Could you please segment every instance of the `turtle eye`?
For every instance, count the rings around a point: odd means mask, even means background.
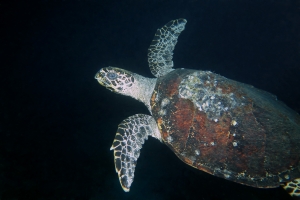
[[[113,72],[108,72],[107,74],[107,78],[111,80],[116,80],[118,77],[117,73]]]

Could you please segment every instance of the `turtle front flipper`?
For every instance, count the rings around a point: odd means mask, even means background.
[[[300,200],[300,178],[298,178],[294,180],[286,183],[281,186],[293,197],[293,198],[298,200],[298,199]]]
[[[128,192],[133,181],[134,177],[134,173],[137,160],[140,154],[140,150],[145,140],[147,140],[149,135],[161,140],[161,136],[156,123],[153,117],[148,115],[140,114],[135,115],[131,116],[124,120],[119,124],[117,132],[111,148],[111,150],[114,150],[114,159],[116,172],[118,173],[119,180],[124,191]]]
[[[174,48],[177,42],[177,40],[180,34],[184,29],[187,22],[185,19],[176,19],[178,20],[173,20],[168,23],[160,29],[158,29],[156,33],[148,50],[148,60],[150,69],[152,74],[157,77],[163,76],[173,70],[172,68],[173,66],[173,60],[172,62],[173,52]]]

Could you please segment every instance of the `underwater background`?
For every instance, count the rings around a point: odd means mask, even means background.
[[[113,153],[110,149],[118,124],[127,117],[139,113],[150,113],[143,104],[131,98],[113,93],[98,84],[94,77],[95,73],[102,67],[113,66],[123,68],[147,77],[153,77],[148,67],[147,50],[157,29],[174,19],[184,18],[188,21],[185,29],[179,37],[174,53],[174,68],[186,68],[211,71],[231,79],[252,85],[275,95],[295,111],[300,112],[300,0],[277,1],[273,0],[133,0],[59,0],[34,0],[32,1],[8,1],[0,3],[1,42],[0,49],[1,60],[0,127],[0,200],[47,200],[150,199],[160,200],[167,199],[226,200],[258,200],[267,199],[278,200],[291,198],[282,188],[266,189],[258,189],[231,182],[194,169],[180,161],[167,146],[152,138],[148,139],[142,148],[135,172],[135,177],[129,193],[123,192],[114,168]]]

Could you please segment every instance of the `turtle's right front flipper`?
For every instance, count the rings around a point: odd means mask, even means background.
[[[148,115],[140,114],[135,115],[131,116],[124,120],[119,124],[117,132],[111,148],[111,150],[114,150],[114,159],[116,172],[118,173],[119,180],[124,191],[128,192],[133,181],[134,177],[134,173],[137,160],[140,154],[140,150],[146,139],[150,136],[154,137],[161,140],[161,136],[156,123],[153,117]]]

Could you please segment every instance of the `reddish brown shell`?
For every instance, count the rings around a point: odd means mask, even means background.
[[[189,98],[182,98],[179,89],[181,83],[189,81],[189,76],[198,72],[194,70],[178,69],[158,79],[151,101],[152,113],[158,124],[164,143],[171,148],[178,157],[187,164],[195,168],[220,177],[240,183],[256,187],[275,187],[279,186],[281,182],[289,181],[300,177],[299,155],[300,155],[300,116],[286,106],[269,93],[259,90],[251,86],[231,80],[210,72],[203,72],[208,80],[216,80],[214,81],[203,81],[202,87],[212,91],[218,91],[220,94],[220,102],[232,101],[228,98],[234,97],[234,106],[227,110],[225,109],[217,115],[218,117],[214,119],[214,113],[209,113],[202,109],[201,105]]]

